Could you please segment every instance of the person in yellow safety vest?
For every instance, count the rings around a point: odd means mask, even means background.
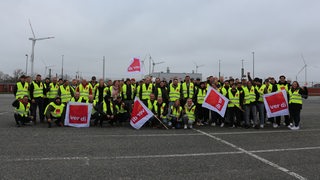
[[[193,127],[193,125],[195,121],[196,116],[195,118],[195,115],[196,107],[193,102],[191,98],[188,98],[186,104],[184,106],[184,111],[185,115],[183,117],[184,125],[184,129],[190,128],[191,130]]]
[[[108,121],[111,126],[113,126],[114,123],[116,119],[115,119],[116,117],[115,116],[117,112],[114,104],[112,100],[112,97],[108,95],[107,94],[104,98],[104,100],[102,106],[102,117],[100,121],[100,127],[104,126],[103,125],[103,121]]]
[[[82,103],[80,102],[84,103],[87,101],[82,97],[81,97],[79,92],[75,92],[74,98],[73,96],[70,101],[71,102],[79,102]]]
[[[36,77],[35,81],[32,82],[30,86],[30,94],[32,110],[32,115],[34,118],[34,124],[36,124],[36,115],[37,107],[39,107],[39,112],[40,122],[44,122],[44,111],[45,107],[44,106],[44,102],[45,90],[43,82],[41,80],[41,75],[37,74]]]
[[[170,108],[169,121],[168,125],[172,127],[172,129],[178,129],[182,128],[182,123],[183,125],[182,119],[183,113],[183,109],[180,104],[180,100],[178,98]]]
[[[94,96],[95,95],[96,87],[98,83],[96,80],[96,77],[94,76],[92,76],[91,81],[88,83],[90,88],[92,89],[92,95]]]
[[[119,80],[114,80],[113,83],[113,85],[109,88],[111,95],[113,101],[116,101],[117,97],[121,95],[121,85]]]
[[[50,88],[50,84],[51,82],[50,78],[47,77],[47,79],[46,77],[43,83],[45,91],[45,93],[43,99],[44,103],[44,107],[48,107],[46,106],[50,103],[48,98],[47,96]]]
[[[170,84],[169,82],[168,91],[168,108],[169,106],[168,112],[170,115],[171,111],[170,107],[174,104],[176,100],[181,100],[181,87],[180,83],[179,83],[177,78],[174,78],[172,82]]]
[[[288,98],[289,99],[288,91],[290,88],[290,84],[286,81],[286,77],[283,75],[282,74],[279,78],[279,80],[277,84],[277,89],[278,91],[285,90],[287,92]],[[277,116],[276,119],[276,124],[273,124],[273,127],[276,128],[280,126],[281,124],[281,116]],[[286,115],[284,116],[285,122],[284,121],[285,126],[289,126],[290,124],[290,119],[289,115]]]
[[[30,113],[31,105],[28,101],[28,95],[24,95],[23,97],[15,100],[12,104],[12,106],[16,108],[15,110],[14,117],[16,122],[16,126],[19,127],[25,125],[25,123],[32,122],[33,117],[29,115],[32,113]]]
[[[154,86],[151,81],[151,78],[149,77],[147,77],[144,82],[145,83],[140,84],[138,88],[137,89],[137,95],[145,104],[150,97],[150,94],[155,92],[155,90]]]
[[[16,99],[21,99],[26,95],[28,95],[28,98],[30,98],[29,95],[29,83],[26,82],[25,79],[26,81],[26,77],[27,76],[24,75],[20,76],[20,81],[18,81],[14,87],[14,88],[13,92]]]
[[[222,95],[225,96],[227,95],[229,88],[230,90],[230,85],[228,80],[226,80],[224,81],[222,86],[220,86],[219,90]],[[225,117],[223,117],[218,114],[216,115],[218,115],[218,119],[220,122],[220,127],[224,127],[225,123]],[[210,113],[214,113],[213,111]]]
[[[99,103],[97,104],[102,104],[103,100],[104,100],[104,96],[108,94],[110,95],[109,86],[108,88],[106,84],[105,84],[103,79],[100,79],[98,85],[96,86],[95,95],[95,100]]]
[[[87,100],[89,95],[93,95],[92,91],[93,93],[92,89],[85,79],[83,79],[81,83],[81,85],[80,83],[76,89],[76,92],[79,92],[81,97],[85,100]]]
[[[268,93],[268,90],[265,84],[262,84],[262,79],[258,78],[255,78],[254,81],[255,87],[256,89],[259,93],[259,98],[257,102],[257,111],[259,114],[260,128],[264,128],[265,120],[265,108],[263,99],[263,95]]]
[[[250,113],[252,114],[253,126],[253,127],[258,129],[259,128],[257,120],[257,112],[256,105],[260,95],[259,94],[259,93],[252,84],[252,82],[251,81],[247,81],[247,85],[243,87],[244,99],[244,114],[245,128],[249,128],[251,123],[250,122]]]
[[[61,102],[65,104],[69,102],[74,95],[74,93],[72,89],[69,85],[69,81],[68,80],[64,80],[63,83],[63,85],[60,85],[59,89],[58,90],[58,96],[61,97]]]
[[[155,106],[157,102],[157,100],[155,98],[155,94],[151,93],[150,96],[151,97],[147,100],[147,104],[146,105],[150,111],[151,110],[155,115]],[[157,123],[156,121],[158,121],[153,117],[151,118],[150,118],[147,125],[151,127],[155,127]]]
[[[242,118],[241,119],[242,113],[240,109],[243,103],[243,93],[240,92],[237,88],[237,83],[234,83],[228,90],[228,92],[226,96],[229,100],[229,102],[227,108],[227,113],[226,111],[228,122],[230,123],[230,127],[234,128],[235,127],[240,127]]]
[[[166,85],[166,82],[165,81],[161,81],[159,85],[160,86],[156,88],[155,93],[156,99],[159,99],[157,98],[162,97],[162,101],[166,103],[167,105],[168,103],[168,89]]]
[[[165,124],[167,124],[168,123],[167,118],[168,108],[166,103],[162,101],[164,100],[163,99],[160,95],[157,99],[156,103],[154,105],[154,113],[157,118]],[[157,123],[157,127],[163,127],[160,124],[160,122],[156,121]]]
[[[126,79],[125,83],[122,87],[121,94],[122,99],[127,107],[128,107],[128,112],[131,112],[131,104],[133,104],[133,102],[135,95],[135,87],[132,83],[131,85],[131,81],[128,77],[128,79]]]
[[[306,87],[301,88],[299,85],[300,84],[296,81],[295,80],[292,84],[291,88],[288,90],[289,96],[289,105],[290,117],[293,119],[294,123],[292,126],[287,126],[292,130],[299,130],[300,128],[300,114],[302,107],[303,102],[302,99],[303,98],[307,99],[308,95],[308,91]]]
[[[95,99],[94,99],[93,95],[89,95],[88,100],[86,102],[87,104],[91,104],[92,106],[91,116],[90,118],[91,122],[93,119],[93,125],[96,126],[97,126],[98,121],[100,120],[101,116],[99,112],[100,112],[99,105]]]
[[[73,92],[75,93],[76,91],[77,86],[78,88],[78,80],[74,79],[71,81],[71,85],[70,86]]]
[[[202,107],[202,105],[204,101],[205,95],[206,97],[207,90],[205,82],[201,82],[199,87],[198,87],[196,91],[195,98],[194,102],[196,102],[196,121],[197,125],[203,125],[203,122],[207,121],[209,116],[209,110],[206,108]]]
[[[47,97],[49,101],[49,102],[53,102],[54,100],[58,95],[59,86],[60,86],[58,82],[57,83],[57,79],[58,78],[54,77],[53,76],[52,81],[47,88]]]
[[[190,80],[190,76],[187,75],[186,77],[185,75],[185,79],[181,86],[182,100],[182,106],[184,106],[187,100],[187,99],[192,98],[193,98],[195,90],[195,85]]]
[[[55,119],[55,124],[60,127],[63,126],[65,114],[65,105],[61,102],[61,98],[60,97],[56,97],[53,102],[49,103],[49,104],[46,108],[44,114],[46,117],[48,124],[48,128],[51,128],[51,124],[54,119]]]
[[[116,120],[117,120],[119,125],[122,126],[122,124],[128,121],[130,117],[129,111],[129,107],[126,104],[122,99],[121,96],[118,96],[116,102],[115,100],[116,112],[117,112],[116,115]]]

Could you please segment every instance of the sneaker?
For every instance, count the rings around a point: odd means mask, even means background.
[[[212,125],[211,126],[215,127],[216,125],[216,123],[214,122],[210,124]]]
[[[289,128],[292,130],[299,130],[301,128],[298,126],[293,126]]]
[[[224,123],[221,123],[220,127],[224,127]]]
[[[278,124],[277,123],[273,123],[273,128],[278,128]]]
[[[192,124],[188,127],[191,129],[193,129],[193,125]]]
[[[171,126],[172,124],[172,122],[168,122],[168,125]]]
[[[187,125],[184,125],[184,129],[187,129]]]
[[[260,128],[264,128],[264,125],[262,124],[260,124]]]

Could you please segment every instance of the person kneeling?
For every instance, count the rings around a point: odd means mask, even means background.
[[[26,94],[22,99],[18,99],[13,102],[12,105],[12,106],[16,108],[15,110],[14,117],[16,122],[16,126],[19,127],[22,125],[25,125],[25,123],[32,122],[33,117],[28,115],[32,114],[31,113],[30,109],[31,107],[30,103],[28,101],[28,97]]]
[[[173,127],[171,128],[173,129],[180,129],[182,126],[182,116],[183,110],[181,106],[180,105],[180,101],[178,100],[177,99],[171,107],[170,106],[171,110],[171,114],[169,114],[169,116],[171,119],[168,124]]]
[[[63,126],[64,119],[65,115],[65,106],[62,102],[61,104],[61,99],[60,97],[56,97],[54,100],[54,102],[52,102],[46,107],[45,112],[44,114],[47,120],[48,124],[48,128],[51,128],[51,124],[54,119],[56,120],[54,121],[57,126]]]

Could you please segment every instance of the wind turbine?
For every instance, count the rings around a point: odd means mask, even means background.
[[[194,62],[196,69],[196,73],[198,73],[198,69],[199,67],[203,67],[204,65],[205,64],[199,65],[198,64]]]
[[[151,58],[151,55],[150,58],[151,59],[152,61],[152,73],[154,73],[154,67],[157,65],[165,63],[164,61],[158,62],[154,62],[153,59],[152,60]]]
[[[296,77],[296,81],[298,81],[298,76],[304,69],[304,82],[305,80],[304,85],[307,86],[308,85],[307,74],[307,64],[303,56],[303,54],[301,54],[301,57],[303,61],[303,65],[304,64],[300,70],[297,74]]]
[[[55,37],[48,37],[36,38],[35,34],[32,27],[30,19],[29,18],[29,23],[33,36],[34,37],[28,39],[32,41],[32,45],[31,58],[31,77],[33,77],[34,73],[33,75],[34,71],[34,49],[36,41],[40,40],[44,40],[53,38]]]
[[[43,59],[42,61],[45,66],[45,71],[44,75],[46,78],[46,73],[48,68],[53,67],[55,66],[53,65],[46,65],[46,64]],[[49,73],[50,75],[50,72]]]

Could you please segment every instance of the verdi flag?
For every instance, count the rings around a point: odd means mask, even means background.
[[[202,106],[208,109],[216,112],[222,116],[223,117],[224,117],[229,100],[219,92],[213,88],[211,87],[209,87],[203,103]]]
[[[132,73],[142,73],[142,69],[141,62],[139,58],[133,58],[130,63],[129,67],[127,68],[127,72],[131,74]]]
[[[136,129],[140,129],[150,118],[154,116],[154,115],[143,103],[137,96],[134,101],[133,109],[132,110],[130,122],[131,126],[135,128]]]
[[[287,115],[289,115],[288,105],[287,94],[285,90],[280,90],[282,91],[267,94],[263,95],[265,107],[267,114],[267,116],[268,118],[273,117]]]
[[[90,125],[90,120],[92,108],[92,104],[83,103],[75,102],[69,102],[67,106],[65,120],[64,124],[65,126],[80,127],[89,127]]]

